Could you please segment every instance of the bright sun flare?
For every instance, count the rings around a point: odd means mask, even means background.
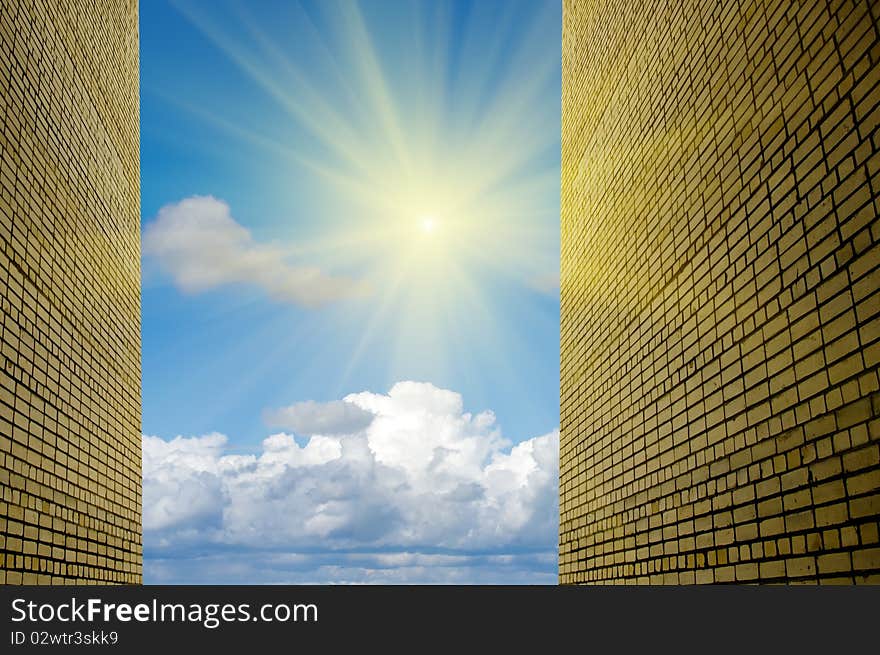
[[[503,29],[486,40],[477,25],[498,20],[497,6],[477,2],[472,19],[452,52],[451,16],[443,17],[444,3],[412,3],[412,15],[396,8],[393,15],[410,26],[399,44],[411,55],[402,68],[388,41],[374,37],[358,2],[320,3],[319,21],[336,29],[315,38],[312,45],[329,55],[301,66],[285,51],[286,24],[259,25],[243,11],[247,34],[224,33],[187,3],[183,13],[280,106],[296,127],[289,139],[205,113],[215,124],[256,145],[288,158],[299,174],[307,175],[315,199],[303,201],[302,214],[314,213],[321,232],[298,243],[295,251],[317,270],[346,270],[366,282],[369,314],[351,361],[350,370],[373,343],[393,341],[393,366],[430,360],[440,369],[452,361],[461,362],[474,334],[502,334],[509,326],[493,326],[493,311],[500,301],[493,286],[508,281],[522,286],[558,270],[559,246],[559,121],[558,103],[547,102],[548,93],[557,93],[558,58],[546,47],[546,35],[557,30],[553,13],[527,10],[536,21],[512,49]],[[345,72],[344,85],[327,86],[327,76]],[[459,60],[476,62],[458,70]]]

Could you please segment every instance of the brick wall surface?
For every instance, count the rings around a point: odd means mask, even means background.
[[[561,583],[880,582],[880,383],[880,132],[880,3],[861,1],[564,0],[563,39],[561,422],[559,578]]]
[[[0,0],[0,331],[0,583],[56,583],[80,581],[137,583],[141,581],[141,526],[138,53],[137,0]]]

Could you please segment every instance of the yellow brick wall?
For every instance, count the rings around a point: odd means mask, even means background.
[[[138,33],[136,0],[0,0],[0,330],[0,583],[141,582],[141,522]]]
[[[694,583],[775,581],[860,583],[880,581],[880,383],[880,151],[880,3],[863,1],[700,1],[564,0],[563,48],[560,582]]]

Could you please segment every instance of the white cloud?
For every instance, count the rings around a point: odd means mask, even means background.
[[[227,454],[225,436],[214,435],[166,440],[144,436],[144,519],[147,581],[310,582],[555,582],[555,550],[557,535],[558,431],[512,445],[501,435],[492,412],[465,413],[460,395],[425,383],[400,382],[388,394],[358,393],[343,400],[374,417],[369,423],[344,434],[314,434],[302,445],[285,432],[264,439],[260,453],[252,455]]]
[[[555,272],[532,276],[527,281],[527,285],[534,290],[547,295],[558,296],[560,291],[560,276],[559,272]]]
[[[162,530],[183,526],[189,529],[199,529],[221,523],[224,488],[216,474],[216,465],[226,441],[226,437],[217,433],[194,439],[179,437],[167,442],[155,437],[145,436],[143,440],[143,470],[150,473],[144,476],[144,495],[151,501],[144,504],[143,521],[145,530]]]
[[[293,553],[266,551],[257,553],[252,551],[226,549],[184,559],[167,557],[149,556],[144,560],[145,578],[148,584],[542,584],[556,585],[557,581],[557,557],[555,549],[536,552],[519,551],[513,554],[429,554],[413,552],[382,553],[336,552],[311,552]]]
[[[373,419],[374,414],[350,402],[338,400],[324,403],[309,401],[300,402],[281,409],[265,412],[265,420],[270,427],[291,430],[298,434],[309,435],[315,434],[328,435],[350,434],[365,429]]]
[[[277,301],[313,306],[362,294],[365,288],[362,284],[347,278],[329,276],[316,267],[293,266],[287,262],[283,249],[275,245],[256,243],[248,230],[234,220],[227,204],[211,196],[193,196],[161,208],[156,218],[144,227],[142,240],[143,254],[151,258],[163,272],[169,274],[178,288],[187,293],[197,293],[225,285],[242,284],[256,286]]]

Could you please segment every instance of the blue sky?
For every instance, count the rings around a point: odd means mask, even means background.
[[[176,2],[141,2],[141,185],[144,238],[142,315],[145,466],[145,533],[146,582],[501,581],[555,581],[554,457],[547,457],[558,422],[558,332],[560,8],[557,2]],[[445,497],[468,500],[429,530],[418,505],[449,484]],[[359,499],[355,508],[320,489],[331,468]],[[267,516],[243,515],[234,495],[268,506],[276,504],[281,479],[285,501]],[[268,548],[259,530],[273,530],[273,522],[301,522]],[[503,525],[492,539],[472,527],[473,521]],[[351,517],[375,514],[370,530]],[[435,478],[441,453],[448,468]]]

